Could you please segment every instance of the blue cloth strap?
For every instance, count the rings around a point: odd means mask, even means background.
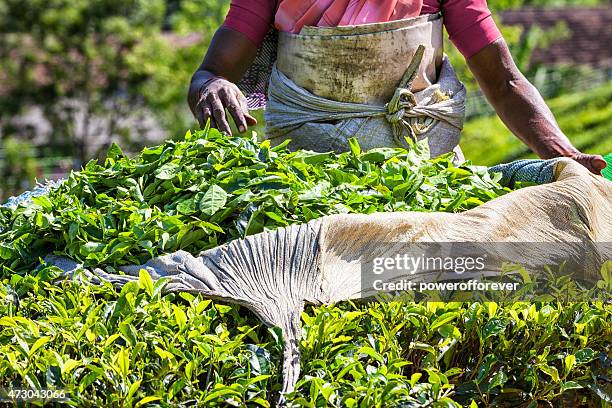
[[[555,165],[560,160],[556,158],[548,160],[528,159],[519,160],[508,163],[497,165],[489,168],[489,173],[501,173],[502,175],[500,182],[503,186],[513,187],[516,182],[530,182],[538,184],[546,184],[554,181],[554,175]]]

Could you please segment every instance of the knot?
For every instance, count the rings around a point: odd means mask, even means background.
[[[404,119],[411,113],[413,108],[418,104],[413,94],[409,89],[398,87],[395,91],[393,96],[388,104],[386,105],[387,111],[386,119],[392,128],[395,140],[400,145],[405,145],[403,138],[405,131],[408,131],[410,137],[415,140],[416,136],[421,133],[420,130],[413,129],[413,124]]]
[[[417,105],[416,99],[411,91],[405,88],[398,87],[390,101],[387,105],[387,113],[388,111],[387,120],[390,122],[397,123],[407,112],[407,110],[411,111],[413,107]]]
[[[414,142],[418,136],[427,132],[436,121],[424,115],[415,115],[412,109],[417,106],[417,101],[414,95],[409,89],[416,78],[418,73],[418,68],[421,63],[425,49],[425,45],[420,45],[417,49],[404,75],[395,91],[393,96],[386,106],[387,110],[386,119],[391,126],[395,140],[398,145],[408,147],[405,139],[406,133]]]
[[[404,108],[399,110],[395,112],[389,113],[386,116],[386,120],[391,124],[396,124],[402,121],[404,114],[405,116],[405,112]]]

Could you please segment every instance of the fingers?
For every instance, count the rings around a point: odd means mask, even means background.
[[[208,104],[209,102],[211,112],[216,124],[216,128],[220,131],[231,135],[231,129],[226,117],[225,109],[223,105],[217,95],[212,95],[208,99]]]
[[[208,103],[207,103],[203,109],[204,122],[203,123],[202,128],[206,126],[206,123],[210,121],[210,127],[213,128],[218,129],[218,126],[212,114],[212,109]]]
[[[248,126],[253,126],[257,124],[257,120],[252,116],[250,115],[248,106],[247,101],[244,95],[240,92],[238,92],[237,97],[239,103],[242,108],[242,110]]]
[[[204,128],[208,119],[209,115],[205,114],[205,108],[201,106],[197,106],[195,111],[195,115],[197,120],[200,127],[200,128]]]
[[[258,122],[257,122],[256,118],[255,118],[248,113],[245,116],[246,120],[248,125],[251,126],[257,125]]]
[[[225,107],[226,105],[235,122],[237,127],[241,133],[247,130],[248,126],[252,126],[257,124],[257,120],[252,116],[250,115],[246,99],[242,93],[238,89],[234,90],[230,89],[225,92]]]
[[[589,171],[594,174],[597,175],[601,176],[601,170],[594,166],[592,161],[586,165],[586,166]]]
[[[200,99],[193,111],[201,128],[205,127],[207,122],[210,121],[210,126],[231,135],[231,129],[226,111],[227,110],[234,121],[238,130],[242,133],[246,131],[249,126],[256,125],[257,121],[254,117],[250,115],[246,99],[236,86],[224,80],[220,79],[209,83],[202,92]]]
[[[230,91],[225,91],[222,95],[226,106],[234,121],[240,133],[246,132],[247,127],[247,122],[245,116],[245,112],[239,102],[235,94]],[[246,114],[248,115],[248,111]]]
[[[580,154],[573,158],[584,166],[591,172],[597,175],[601,175],[602,170],[607,166],[606,162],[601,156],[597,155]]]
[[[200,128],[204,129],[210,119],[210,128],[217,128],[217,126],[214,118],[212,115],[212,111],[209,104],[204,102],[196,109],[196,118],[200,127]]]
[[[592,161],[594,168],[600,172],[600,173],[607,167],[608,163],[604,160],[602,156],[596,155],[598,156],[594,156]]]

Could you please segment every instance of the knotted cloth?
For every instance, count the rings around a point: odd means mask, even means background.
[[[489,263],[486,276],[499,275],[503,262],[518,263],[531,271],[565,259],[580,268],[578,279],[596,280],[599,265],[612,258],[612,182],[592,174],[575,161],[566,158],[549,161],[522,161],[498,167],[505,180],[549,183],[520,189],[463,213],[432,213],[414,212],[332,215],[309,222],[251,236],[208,250],[197,256],[181,251],[154,259],[144,265],[122,267],[124,275],[108,273],[102,269],[84,272],[94,283],[104,279],[118,285],[137,280],[141,269],[147,270],[154,279],[167,278],[166,292],[185,291],[245,306],[253,311],[268,325],[281,327],[284,337],[283,394],[294,390],[300,372],[299,341],[301,333],[300,316],[305,304],[325,304],[372,296],[363,287],[361,266],[372,261],[373,257],[391,257],[416,243],[480,243],[482,250],[489,250],[497,263]],[[46,261],[59,267],[69,276],[84,270],[82,266],[69,259],[50,256]],[[500,251],[488,245],[492,243],[536,242],[540,245],[524,245],[513,251]],[[440,270],[421,270],[413,279],[426,282],[440,279]],[[550,250],[542,257],[541,247],[547,243],[567,243],[558,250]],[[592,254],[590,264],[581,264],[581,257],[586,251]],[[478,277],[476,273],[460,275],[463,280]],[[393,241],[394,246],[380,246]],[[457,279],[457,275],[442,278]]]
[[[268,91],[268,105],[265,113],[266,131],[263,137],[277,144],[286,139],[292,139],[291,149],[306,149],[320,151],[344,151],[348,145],[348,138],[355,137],[364,150],[381,147],[395,146],[408,147],[405,136],[417,140],[428,138],[432,157],[451,151],[457,146],[464,119],[466,90],[456,76],[447,58],[443,60],[438,82],[419,92],[411,92],[409,88],[422,57],[423,49],[419,47],[405,76],[388,104],[380,105],[340,102],[317,96],[295,84],[274,65]]]

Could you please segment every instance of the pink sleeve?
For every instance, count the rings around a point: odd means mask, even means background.
[[[493,19],[487,5],[486,0],[447,0],[442,2],[442,8],[444,23],[449,34],[450,39],[466,59],[471,57],[490,44],[502,36]]]
[[[276,0],[232,0],[228,14],[224,22],[223,26],[237,31],[243,34],[253,42],[259,48],[265,36],[273,24]]]

